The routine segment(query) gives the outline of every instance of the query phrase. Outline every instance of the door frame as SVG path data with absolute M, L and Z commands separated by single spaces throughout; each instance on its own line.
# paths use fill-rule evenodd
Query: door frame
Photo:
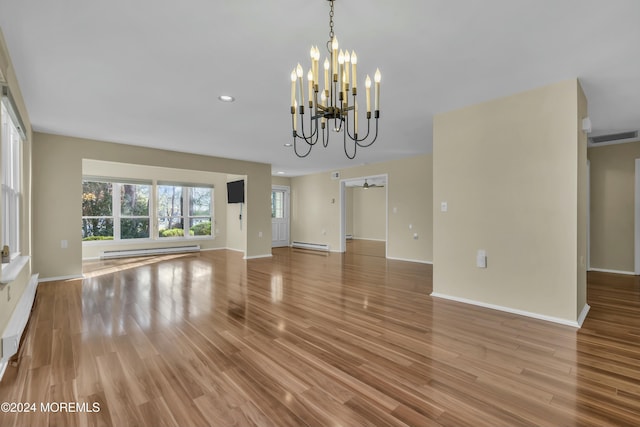
M 381 174 L 369 175 L 345 179 L 340 179 L 340 193 L 339 197 L 340 207 L 340 225 L 339 229 L 340 233 L 339 240 L 339 252 L 346 252 L 346 183 L 349 182 L 381 177 L 385 179 L 385 258 L 388 258 L 389 223 L 388 197 L 389 179 L 388 174 Z
M 634 234 L 635 238 L 634 249 L 634 271 L 635 275 L 640 275 L 640 159 L 635 159 L 635 199 L 634 222 Z

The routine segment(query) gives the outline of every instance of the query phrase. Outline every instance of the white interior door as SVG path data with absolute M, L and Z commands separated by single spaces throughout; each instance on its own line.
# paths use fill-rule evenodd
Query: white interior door
M 272 247 L 290 246 L 289 232 L 290 228 L 289 201 L 289 187 L 283 186 L 272 186 L 271 205 L 272 203 Z

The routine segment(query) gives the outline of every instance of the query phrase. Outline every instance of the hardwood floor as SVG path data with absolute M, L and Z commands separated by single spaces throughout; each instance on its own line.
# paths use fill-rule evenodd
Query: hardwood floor
M 270 259 L 243 260 L 241 253 L 221 251 L 86 264 L 85 280 L 41 283 L 17 366 L 9 366 L 0 385 L 0 402 L 37 404 L 35 413 L 0 413 L 0 426 L 208 426 L 399 426 L 640 425 L 640 281 L 635 277 L 589 272 L 588 297 L 592 308 L 582 330 L 430 297 L 432 266 L 391 260 L 352 251 L 338 255 L 278 247 Z M 74 404 L 61 409 L 66 401 Z

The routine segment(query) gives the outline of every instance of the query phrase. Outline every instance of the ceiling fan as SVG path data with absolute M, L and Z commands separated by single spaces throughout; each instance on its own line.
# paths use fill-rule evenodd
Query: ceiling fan
M 368 184 L 367 179 L 365 179 L 365 184 L 361 187 L 366 190 L 370 188 L 382 188 L 385 186 L 383 185 L 378 185 L 374 183 L 375 184 Z

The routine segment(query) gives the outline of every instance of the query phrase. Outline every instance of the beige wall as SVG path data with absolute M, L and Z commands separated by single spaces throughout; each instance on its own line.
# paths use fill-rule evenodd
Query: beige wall
M 329 173 L 323 173 L 291 178 L 291 241 L 298 241 L 310 243 L 329 244 L 331 250 L 337 251 L 339 247 L 339 181 L 330 179 Z
M 578 182 L 579 164 L 586 163 L 583 138 L 578 135 L 581 91 L 577 80 L 568 80 L 560 83 L 438 115 L 434 121 L 434 293 L 569 322 L 576 322 L 579 314 L 578 302 L 586 292 L 585 275 L 577 273 L 585 230 L 581 229 L 583 196 Z M 476 254 L 479 249 L 487 250 L 488 269 L 476 268 Z M 441 202 L 448 202 L 448 212 L 441 212 Z
M 351 235 L 353 238 L 354 232 L 354 187 L 345 187 L 345 216 L 346 214 L 345 223 L 345 235 Z
M 342 179 L 387 174 L 388 208 L 388 230 L 387 257 L 422 262 L 431 262 L 433 258 L 432 195 L 432 155 L 428 154 L 409 158 L 344 169 L 340 171 Z M 292 240 L 305 242 L 329 244 L 331 250 L 338 250 L 340 242 L 340 180 L 332 180 L 329 172 L 292 178 Z M 413 236 L 414 232 L 419 236 L 416 240 Z
M 40 273 L 42 278 L 77 276 L 81 274 L 82 244 L 79 228 L 81 213 L 79 206 L 79 197 L 81 193 L 82 159 L 88 159 L 190 170 L 247 175 L 247 202 L 245 206 L 246 224 L 246 257 L 267 256 L 271 255 L 271 226 L 269 197 L 271 176 L 270 165 L 258 163 L 211 157 L 84 139 L 40 133 L 34 133 L 33 148 L 33 192 L 34 270 Z M 61 249 L 60 240 L 68 240 L 68 249 Z
M 591 268 L 634 273 L 634 212 L 635 160 L 640 158 L 640 141 L 636 142 L 589 148 L 591 196 L 590 207 L 590 264 Z
M 285 186 L 290 187 L 291 185 L 291 178 L 287 177 L 276 176 L 272 176 L 272 185 Z
M 354 187 L 352 191 L 353 204 L 352 209 L 353 237 L 357 239 L 381 240 L 386 241 L 386 188 L 372 188 L 365 190 L 359 187 Z
M 8 86 L 25 127 L 26 141 L 23 141 L 23 192 L 21 226 L 20 235 L 22 247 L 20 252 L 24 256 L 32 256 L 31 214 L 31 172 L 32 130 L 30 120 L 20 90 L 17 77 L 13 68 L 8 50 L 1 29 L 0 31 L 0 68 Z M 33 271 L 29 262 L 19 275 L 16 280 L 6 285 L 0 285 L 0 334 L 4 331 L 12 314 L 30 279 Z M 1 209 L 0 211 L 0 224 L 3 220 Z M 11 290 L 11 298 L 9 301 L 7 293 Z M 3 175 L 0 168 L 0 181 Z M 0 141 L 1 145 L 5 141 Z
M 83 242 L 82 249 L 83 259 L 99 258 L 104 250 L 121 250 L 175 246 L 177 242 L 198 244 L 203 250 L 225 248 L 227 244 L 227 214 L 226 189 L 227 175 L 218 173 L 170 168 L 139 165 L 84 159 L 82 163 L 83 175 L 118 178 L 144 179 L 154 182 L 161 180 L 188 183 L 196 183 L 213 185 L 214 189 L 213 223 L 214 239 L 208 239 L 198 238 L 190 240 L 147 240 L 140 242 L 133 240 L 129 240 L 122 242 L 103 241 L 95 242 Z

